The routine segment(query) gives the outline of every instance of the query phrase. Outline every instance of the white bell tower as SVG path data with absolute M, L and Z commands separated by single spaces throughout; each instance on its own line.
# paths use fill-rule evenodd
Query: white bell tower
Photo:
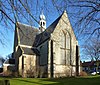
M 39 28 L 42 33 L 46 28 L 46 21 L 45 17 L 43 13 L 43 10 L 40 16 L 39 27 Z

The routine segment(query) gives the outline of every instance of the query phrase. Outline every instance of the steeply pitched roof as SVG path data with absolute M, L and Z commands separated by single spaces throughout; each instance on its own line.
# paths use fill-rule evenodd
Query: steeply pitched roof
M 35 48 L 31 48 L 21 47 L 21 48 L 24 53 L 25 54 L 32 55 L 37 54 L 35 55 L 40 55 L 39 51 Z
M 22 24 L 18 22 L 17 21 L 16 28 L 18 29 L 18 33 L 17 31 L 19 38 L 20 44 L 25 45 L 32 46 L 34 42 L 36 35 L 39 34 L 39 30 L 31 26 L 25 25 L 26 24 Z
M 45 31 L 36 36 L 35 42 L 34 42 L 33 46 L 37 46 L 36 47 L 47 40 L 48 39 L 50 38 L 51 34 L 54 30 L 60 19 L 62 15 L 56 19 Z
M 28 54 L 31 55 L 35 54 L 31 48 L 21 47 L 21 48 L 24 53 L 24 54 Z

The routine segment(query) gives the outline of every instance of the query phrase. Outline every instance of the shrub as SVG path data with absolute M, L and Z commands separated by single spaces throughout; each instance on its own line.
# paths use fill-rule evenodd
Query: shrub
M 30 78 L 34 77 L 34 70 L 27 70 L 26 73 L 28 78 Z
M 80 76 L 87 76 L 88 74 L 86 72 L 82 71 L 80 72 Z
M 26 76 L 30 78 L 34 78 L 33 77 L 37 78 L 39 75 L 39 68 L 38 67 L 36 68 L 37 67 L 32 67 L 32 68 L 27 70 L 26 72 Z
M 39 72 L 40 78 L 44 77 L 45 69 L 46 68 L 41 66 L 39 70 Z

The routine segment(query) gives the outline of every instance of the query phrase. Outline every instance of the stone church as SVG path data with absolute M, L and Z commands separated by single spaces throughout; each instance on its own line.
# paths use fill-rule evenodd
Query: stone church
M 40 19 L 39 24 L 40 24 L 39 28 L 36 28 L 32 26 L 27 25 L 17 22 L 15 28 L 14 46 L 14 50 L 13 57 L 15 60 L 15 68 L 16 72 L 23 77 L 29 77 L 33 75 L 35 77 L 50 77 L 48 78 L 55 77 L 53 78 L 60 77 L 72 76 L 76 76 L 79 74 L 80 70 L 80 64 L 79 51 L 78 42 L 76 38 L 67 15 L 66 11 L 64 11 L 50 26 L 46 28 L 46 21 L 45 17 L 43 13 L 40 15 Z

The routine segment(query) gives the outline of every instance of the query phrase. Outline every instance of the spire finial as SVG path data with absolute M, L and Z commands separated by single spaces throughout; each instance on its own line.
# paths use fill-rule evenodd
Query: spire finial
M 40 19 L 46 20 L 45 19 L 45 17 L 43 13 L 43 8 L 41 11 Z

